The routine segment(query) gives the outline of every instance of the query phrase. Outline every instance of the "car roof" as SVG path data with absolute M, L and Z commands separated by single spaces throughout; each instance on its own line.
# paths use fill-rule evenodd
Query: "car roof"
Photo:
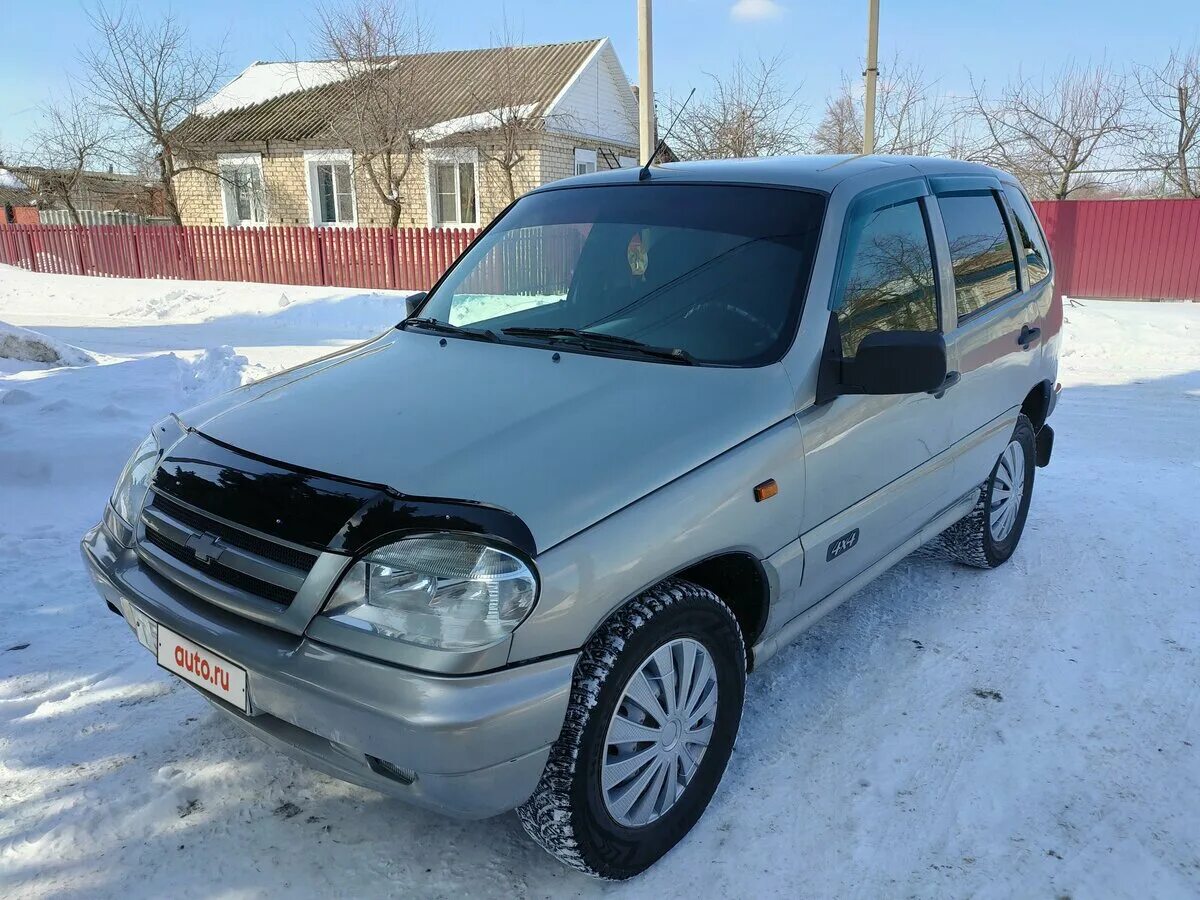
M 786 186 L 828 192 L 848 178 L 885 169 L 894 170 L 896 180 L 920 176 L 949 175 L 988 175 L 1012 182 L 1012 177 L 1001 171 L 981 164 L 937 157 L 846 154 L 823 156 L 768 157 L 677 162 L 653 165 L 650 170 L 650 181 L 660 183 L 729 183 Z M 545 185 L 538 190 L 549 190 L 576 186 L 630 183 L 639 181 L 640 167 L 628 167 L 568 178 Z

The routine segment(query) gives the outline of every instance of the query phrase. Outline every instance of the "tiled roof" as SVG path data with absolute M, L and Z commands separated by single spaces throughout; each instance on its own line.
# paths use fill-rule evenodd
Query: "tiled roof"
M 602 41 L 587 41 L 522 47 L 448 51 L 399 57 L 396 64 L 425 91 L 419 105 L 423 108 L 422 120 L 413 123 L 414 127 L 425 127 L 502 106 L 534 105 L 534 115 L 541 115 Z M 263 102 L 209 116 L 192 115 L 175 130 L 181 144 L 249 144 L 266 141 L 311 141 L 334 136 L 331 123 L 353 95 L 352 81 L 343 80 L 277 96 Z M 488 95 L 496 90 L 494 83 L 497 71 L 514 72 L 513 84 L 505 87 L 503 104 L 486 102 Z

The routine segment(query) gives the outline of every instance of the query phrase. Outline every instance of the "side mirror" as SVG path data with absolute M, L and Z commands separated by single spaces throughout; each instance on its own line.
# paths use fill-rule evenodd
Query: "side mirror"
M 873 332 L 861 340 L 854 358 L 842 360 L 837 393 L 883 395 L 935 392 L 946 386 L 948 361 L 944 338 L 940 333 L 913 331 Z
M 414 315 L 427 296 L 427 292 L 417 292 L 406 298 L 406 318 Z

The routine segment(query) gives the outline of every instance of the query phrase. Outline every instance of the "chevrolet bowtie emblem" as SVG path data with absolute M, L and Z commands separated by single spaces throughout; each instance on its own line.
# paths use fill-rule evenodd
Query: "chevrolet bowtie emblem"
M 207 533 L 190 536 L 185 545 L 193 551 L 197 561 L 207 564 L 217 561 L 224 551 L 224 547 L 215 535 Z

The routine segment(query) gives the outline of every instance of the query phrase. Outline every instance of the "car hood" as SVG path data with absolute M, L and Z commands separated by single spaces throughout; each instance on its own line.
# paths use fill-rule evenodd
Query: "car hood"
M 184 423 L 229 446 L 301 468 L 388 486 L 403 494 L 474 501 L 503 508 L 519 516 L 531 531 L 540 553 L 789 416 L 795 399 L 782 365 L 745 369 L 686 366 L 491 343 L 395 330 L 375 340 L 241 388 L 180 414 Z

